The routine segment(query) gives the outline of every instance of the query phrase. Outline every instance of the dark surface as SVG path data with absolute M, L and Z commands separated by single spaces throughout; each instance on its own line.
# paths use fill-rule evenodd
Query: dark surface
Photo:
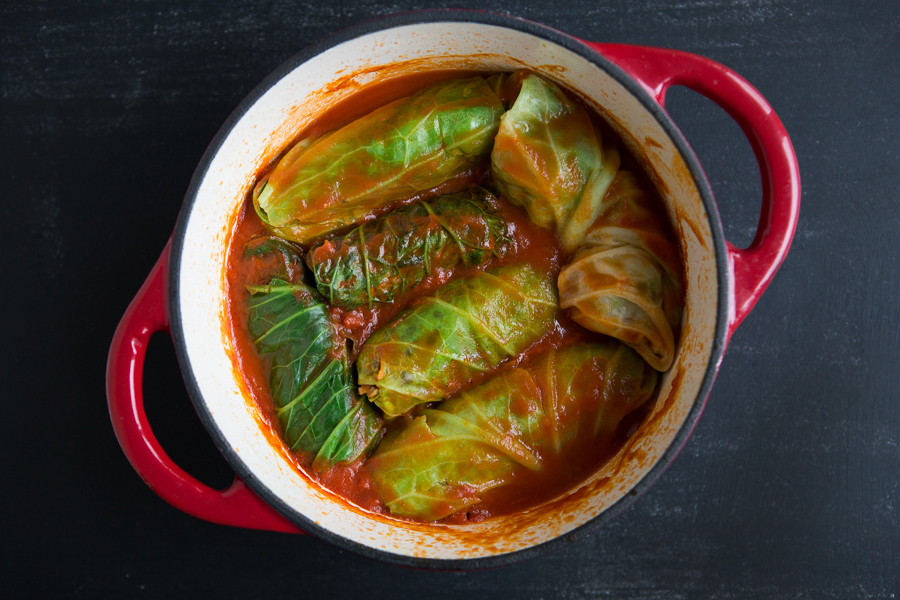
M 358 3 L 337 1 L 328 3 L 171 2 L 5 3 L 0 7 L 0 173 L 3 183 L 3 375 L 8 382 L 3 417 L 0 581 L 6 597 L 326 597 L 693 598 L 895 598 L 900 592 L 900 275 L 900 67 L 900 9 L 895 2 L 680 1 L 676 2 L 484 2 L 470 5 L 524 16 L 587 39 L 671 47 L 702 54 L 736 69 L 769 99 L 792 136 L 804 180 L 801 220 L 791 253 L 768 291 L 733 338 L 704 416 L 678 459 L 656 485 L 615 521 L 536 560 L 484 572 L 432 573 L 390 566 L 340 550 L 314 538 L 226 528 L 183 515 L 156 497 L 134 473 L 115 441 L 106 411 L 104 387 L 106 352 L 115 326 L 170 234 L 194 167 L 226 116 L 259 81 L 291 55 L 335 30 L 366 19 L 419 7 L 411 3 Z M 673 90 L 667 105 L 708 170 L 729 239 L 741 246 L 753 239 L 761 187 L 750 146 L 725 114 L 687 90 Z M 229 483 L 230 471 L 218 456 L 187 399 L 170 342 L 163 336 L 152 342 L 145 373 L 148 410 L 158 436 L 175 460 L 215 486 Z

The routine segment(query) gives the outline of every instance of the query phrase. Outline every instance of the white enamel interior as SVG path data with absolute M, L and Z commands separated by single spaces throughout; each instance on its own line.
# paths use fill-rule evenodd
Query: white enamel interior
M 698 395 L 710 356 L 717 312 L 717 276 L 712 235 L 700 197 L 681 156 L 661 126 L 633 95 L 597 66 L 562 47 L 528 33 L 485 24 L 442 22 L 403 26 L 364 35 L 331 48 L 294 69 L 258 99 L 236 123 L 216 153 L 200 183 L 186 224 L 183 252 L 176 270 L 185 349 L 205 406 L 229 446 L 260 483 L 279 499 L 280 509 L 300 513 L 323 528 L 363 546 L 406 556 L 443 559 L 470 559 L 513 552 L 553 539 L 596 517 L 626 495 L 663 455 L 682 425 Z M 372 68 L 426 58 L 437 68 L 476 67 L 488 70 L 513 70 L 527 66 L 577 91 L 607 115 L 634 152 L 646 164 L 659 183 L 680 238 L 687 265 L 687 306 L 684 331 L 675 365 L 664 378 L 655 411 L 630 444 L 578 492 L 552 507 L 463 527 L 417 526 L 372 515 L 333 499 L 332 495 L 297 473 L 268 442 L 234 372 L 223 327 L 223 273 L 229 224 L 252 184 L 255 172 L 286 144 L 315 113 L 350 94 L 354 86 L 328 86 L 336 79 L 367 69 L 353 81 L 361 84 L 386 75 Z M 682 380 L 671 397 L 673 379 Z

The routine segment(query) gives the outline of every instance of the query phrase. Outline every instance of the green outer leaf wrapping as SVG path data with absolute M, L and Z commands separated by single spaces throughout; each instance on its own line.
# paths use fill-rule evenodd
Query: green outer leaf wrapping
M 315 291 L 301 283 L 292 284 L 275 277 L 267 286 L 247 286 L 250 292 L 248 328 L 260 355 L 269 361 L 269 387 L 286 443 L 291 450 L 319 453 L 317 468 L 326 468 L 339 461 L 353 460 L 372 448 L 381 434 L 380 418 L 377 424 L 368 416 L 363 419 L 344 419 L 351 413 L 366 414 L 360 412 L 363 401 L 356 396 L 350 372 L 344 361 L 331 356 L 335 343 L 335 332 L 324 304 L 316 298 Z
M 581 246 L 570 263 L 563 268 L 558 279 L 561 307 L 569 309 L 573 320 L 590 330 L 612 336 L 630 345 L 657 370 L 666 371 L 674 360 L 676 348 L 675 332 L 681 321 L 684 303 L 680 256 L 677 247 L 667 234 L 668 229 L 651 204 L 652 196 L 633 173 L 624 170 L 619 172 L 605 200 L 606 207 L 588 231 Z
M 426 420 L 427 416 L 419 416 L 391 442 L 383 441 L 369 459 L 367 465 L 380 492 L 385 505 L 393 515 L 412 517 L 425 521 L 435 521 L 475 504 L 480 500 L 478 494 L 503 484 L 516 464 L 486 445 L 477 443 L 471 436 L 456 436 L 451 432 L 434 432 Z
M 558 466 L 571 451 L 609 443 L 620 420 L 651 397 L 658 375 L 630 348 L 612 340 L 600 343 L 581 344 L 547 352 L 525 367 L 509 370 L 425 412 L 392 438 L 384 440 L 367 464 L 386 506 L 394 514 L 429 521 L 437 520 L 480 502 L 482 493 L 510 482 L 522 469 L 537 471 Z
M 351 462 L 372 450 L 381 438 L 383 430 L 383 420 L 376 410 L 369 402 L 357 399 L 351 408 L 334 429 L 322 445 L 313 463 L 313 468 L 318 471 L 324 471 L 334 464 L 342 462 Z
M 395 515 L 410 516 L 430 521 L 442 518 L 478 502 L 478 494 L 503 484 L 513 473 L 518 464 L 531 469 L 540 468 L 540 460 L 528 443 L 535 419 L 541 416 L 539 400 L 533 380 L 525 370 L 514 369 L 462 394 L 458 399 L 445 402 L 439 410 L 427 410 L 391 440 L 382 443 L 367 463 L 386 506 Z M 510 409 L 516 403 L 526 408 L 517 412 Z
M 311 289 L 302 284 L 290 284 L 276 277 L 266 286 L 247 286 L 252 295 L 248 303 L 248 328 L 260 355 L 271 359 L 270 378 L 270 390 L 275 406 L 279 409 L 290 403 L 318 371 L 322 369 L 334 344 L 334 333 L 325 304 L 316 300 Z
M 319 450 L 343 418 L 354 407 L 353 387 L 342 362 L 333 358 L 312 379 L 308 381 L 295 398 L 277 410 L 277 414 L 284 427 L 284 435 L 291 449 L 315 452 Z
M 680 323 L 684 301 L 681 282 L 681 262 L 676 245 L 665 236 L 669 229 L 650 207 L 651 195 L 639 185 L 637 178 L 627 171 L 619 171 L 619 152 L 609 140 L 601 140 L 585 109 L 569 99 L 559 87 L 537 76 L 517 74 L 510 78 L 502 95 L 507 94 L 521 77 L 521 89 L 511 109 L 503 117 L 492 153 L 492 173 L 501 195 L 526 209 L 533 222 L 545 227 L 555 227 L 565 250 L 576 253 L 571 263 L 563 268 L 558 281 L 562 308 L 569 309 L 573 319 L 588 329 L 614 337 L 634 347 L 656 370 L 666 371 L 673 362 L 676 349 L 675 331 Z
M 503 251 L 507 242 L 505 221 L 494 214 L 494 197 L 484 188 L 474 188 L 463 192 L 441 196 L 429 201 L 406 206 L 374 221 L 361 225 L 347 234 L 330 238 L 312 246 L 306 256 L 306 262 L 316 279 L 319 292 L 333 305 L 347 309 L 393 301 L 398 294 L 410 289 L 437 270 L 450 268 L 459 264 L 480 265 Z
M 330 232 L 359 222 L 381 207 L 430 189 L 488 158 L 504 107 L 483 78 L 448 80 L 431 86 L 409 97 L 395 101 L 335 131 L 314 140 L 305 140 L 286 153 L 266 179 L 254 191 L 254 205 L 264 224 L 277 235 L 301 243 L 307 243 Z
M 516 355 L 541 338 L 553 325 L 559 307 L 552 274 L 539 272 L 528 264 L 495 268 L 465 279 L 456 280 L 440 288 L 432 295 L 421 299 L 392 322 L 372 335 L 362 347 L 357 362 L 358 379 L 361 386 L 370 387 L 369 396 L 388 416 L 398 416 L 416 405 L 442 399 L 462 387 L 476 374 L 491 370 L 508 358 Z
M 594 446 L 608 443 L 616 428 L 624 417 L 649 399 L 656 387 L 658 375 L 632 348 L 608 337 L 605 341 L 585 343 L 547 351 L 527 367 L 540 390 L 542 410 L 547 419 L 541 422 L 541 429 L 533 434 L 537 446 L 547 453 L 563 456 L 568 448 L 588 440 L 595 440 Z
M 510 110 L 503 115 L 491 157 L 494 181 L 503 197 L 526 209 L 532 221 L 543 227 L 555 227 L 565 250 L 572 251 L 578 247 L 587 229 L 603 208 L 603 199 L 619 167 L 620 157 L 616 145 L 602 141 L 585 109 L 568 98 L 558 86 L 533 74 L 523 76 L 516 74 L 513 79 L 521 79 L 521 88 Z

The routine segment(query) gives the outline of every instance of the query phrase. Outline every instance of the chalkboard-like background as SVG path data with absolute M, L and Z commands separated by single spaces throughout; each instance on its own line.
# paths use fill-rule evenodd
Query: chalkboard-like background
M 296 52 L 340 28 L 374 17 L 427 6 L 406 2 L 207 2 L 110 0 L 94 2 L 6 2 L 0 5 L 0 141 L 3 386 L 0 432 L 3 490 L 0 494 L 0 596 L 17 597 L 461 598 L 895 598 L 900 590 L 900 168 L 900 8 L 895 1 L 837 2 L 689 0 L 644 2 L 488 0 L 468 6 L 520 15 L 590 40 L 672 47 L 708 56 L 739 71 L 771 101 L 794 140 L 803 178 L 803 206 L 793 250 L 763 299 L 733 338 L 704 416 L 681 455 L 656 485 L 613 523 L 533 561 L 483 572 L 433 573 L 385 565 L 311 538 L 220 527 L 183 515 L 157 498 L 136 476 L 116 444 L 106 412 L 104 386 L 105 355 L 116 323 L 169 236 L 195 165 L 226 116 L 265 75 Z M 672 90 L 668 107 L 703 161 L 718 199 L 727 236 L 739 246 L 752 240 L 759 208 L 760 183 L 752 152 L 736 125 L 711 103 L 685 90 Z M 152 342 L 146 372 L 149 417 L 165 447 L 188 470 L 216 486 L 228 483 L 230 475 L 189 404 L 167 337 Z

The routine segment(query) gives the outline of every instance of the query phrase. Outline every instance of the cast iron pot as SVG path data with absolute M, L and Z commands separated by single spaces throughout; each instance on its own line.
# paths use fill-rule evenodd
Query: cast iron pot
M 687 440 L 702 411 L 730 336 L 761 295 L 786 255 L 798 218 L 800 187 L 796 158 L 783 125 L 763 97 L 735 72 L 699 56 L 665 49 L 585 42 L 550 28 L 512 17 L 465 11 L 432 11 L 391 17 L 357 26 L 297 55 L 272 74 L 239 106 L 216 135 L 193 176 L 173 236 L 119 324 L 110 349 L 107 374 L 108 407 L 119 442 L 135 469 L 154 491 L 173 506 L 202 519 L 233 526 L 316 534 L 344 548 L 393 562 L 436 568 L 471 568 L 506 563 L 554 546 L 586 525 L 597 526 L 617 515 L 657 478 Z M 295 471 L 272 446 L 231 362 L 224 318 L 224 263 L 230 229 L 260 167 L 269 163 L 314 116 L 367 84 L 425 69 L 514 70 L 527 67 L 577 92 L 608 120 L 656 183 L 675 228 L 685 261 L 687 284 L 683 331 L 673 367 L 662 378 L 658 401 L 640 429 L 610 461 L 579 488 L 534 509 L 465 526 L 417 524 L 368 513 L 339 498 Z M 762 212 L 756 238 L 748 249 L 736 249 L 725 240 L 712 191 L 693 151 L 663 109 L 665 93 L 673 85 L 684 85 L 714 100 L 740 124 L 755 151 L 762 177 Z M 237 475 L 228 490 L 213 490 L 191 477 L 170 460 L 151 431 L 143 408 L 142 369 L 148 339 L 156 331 L 170 331 L 195 410 Z

